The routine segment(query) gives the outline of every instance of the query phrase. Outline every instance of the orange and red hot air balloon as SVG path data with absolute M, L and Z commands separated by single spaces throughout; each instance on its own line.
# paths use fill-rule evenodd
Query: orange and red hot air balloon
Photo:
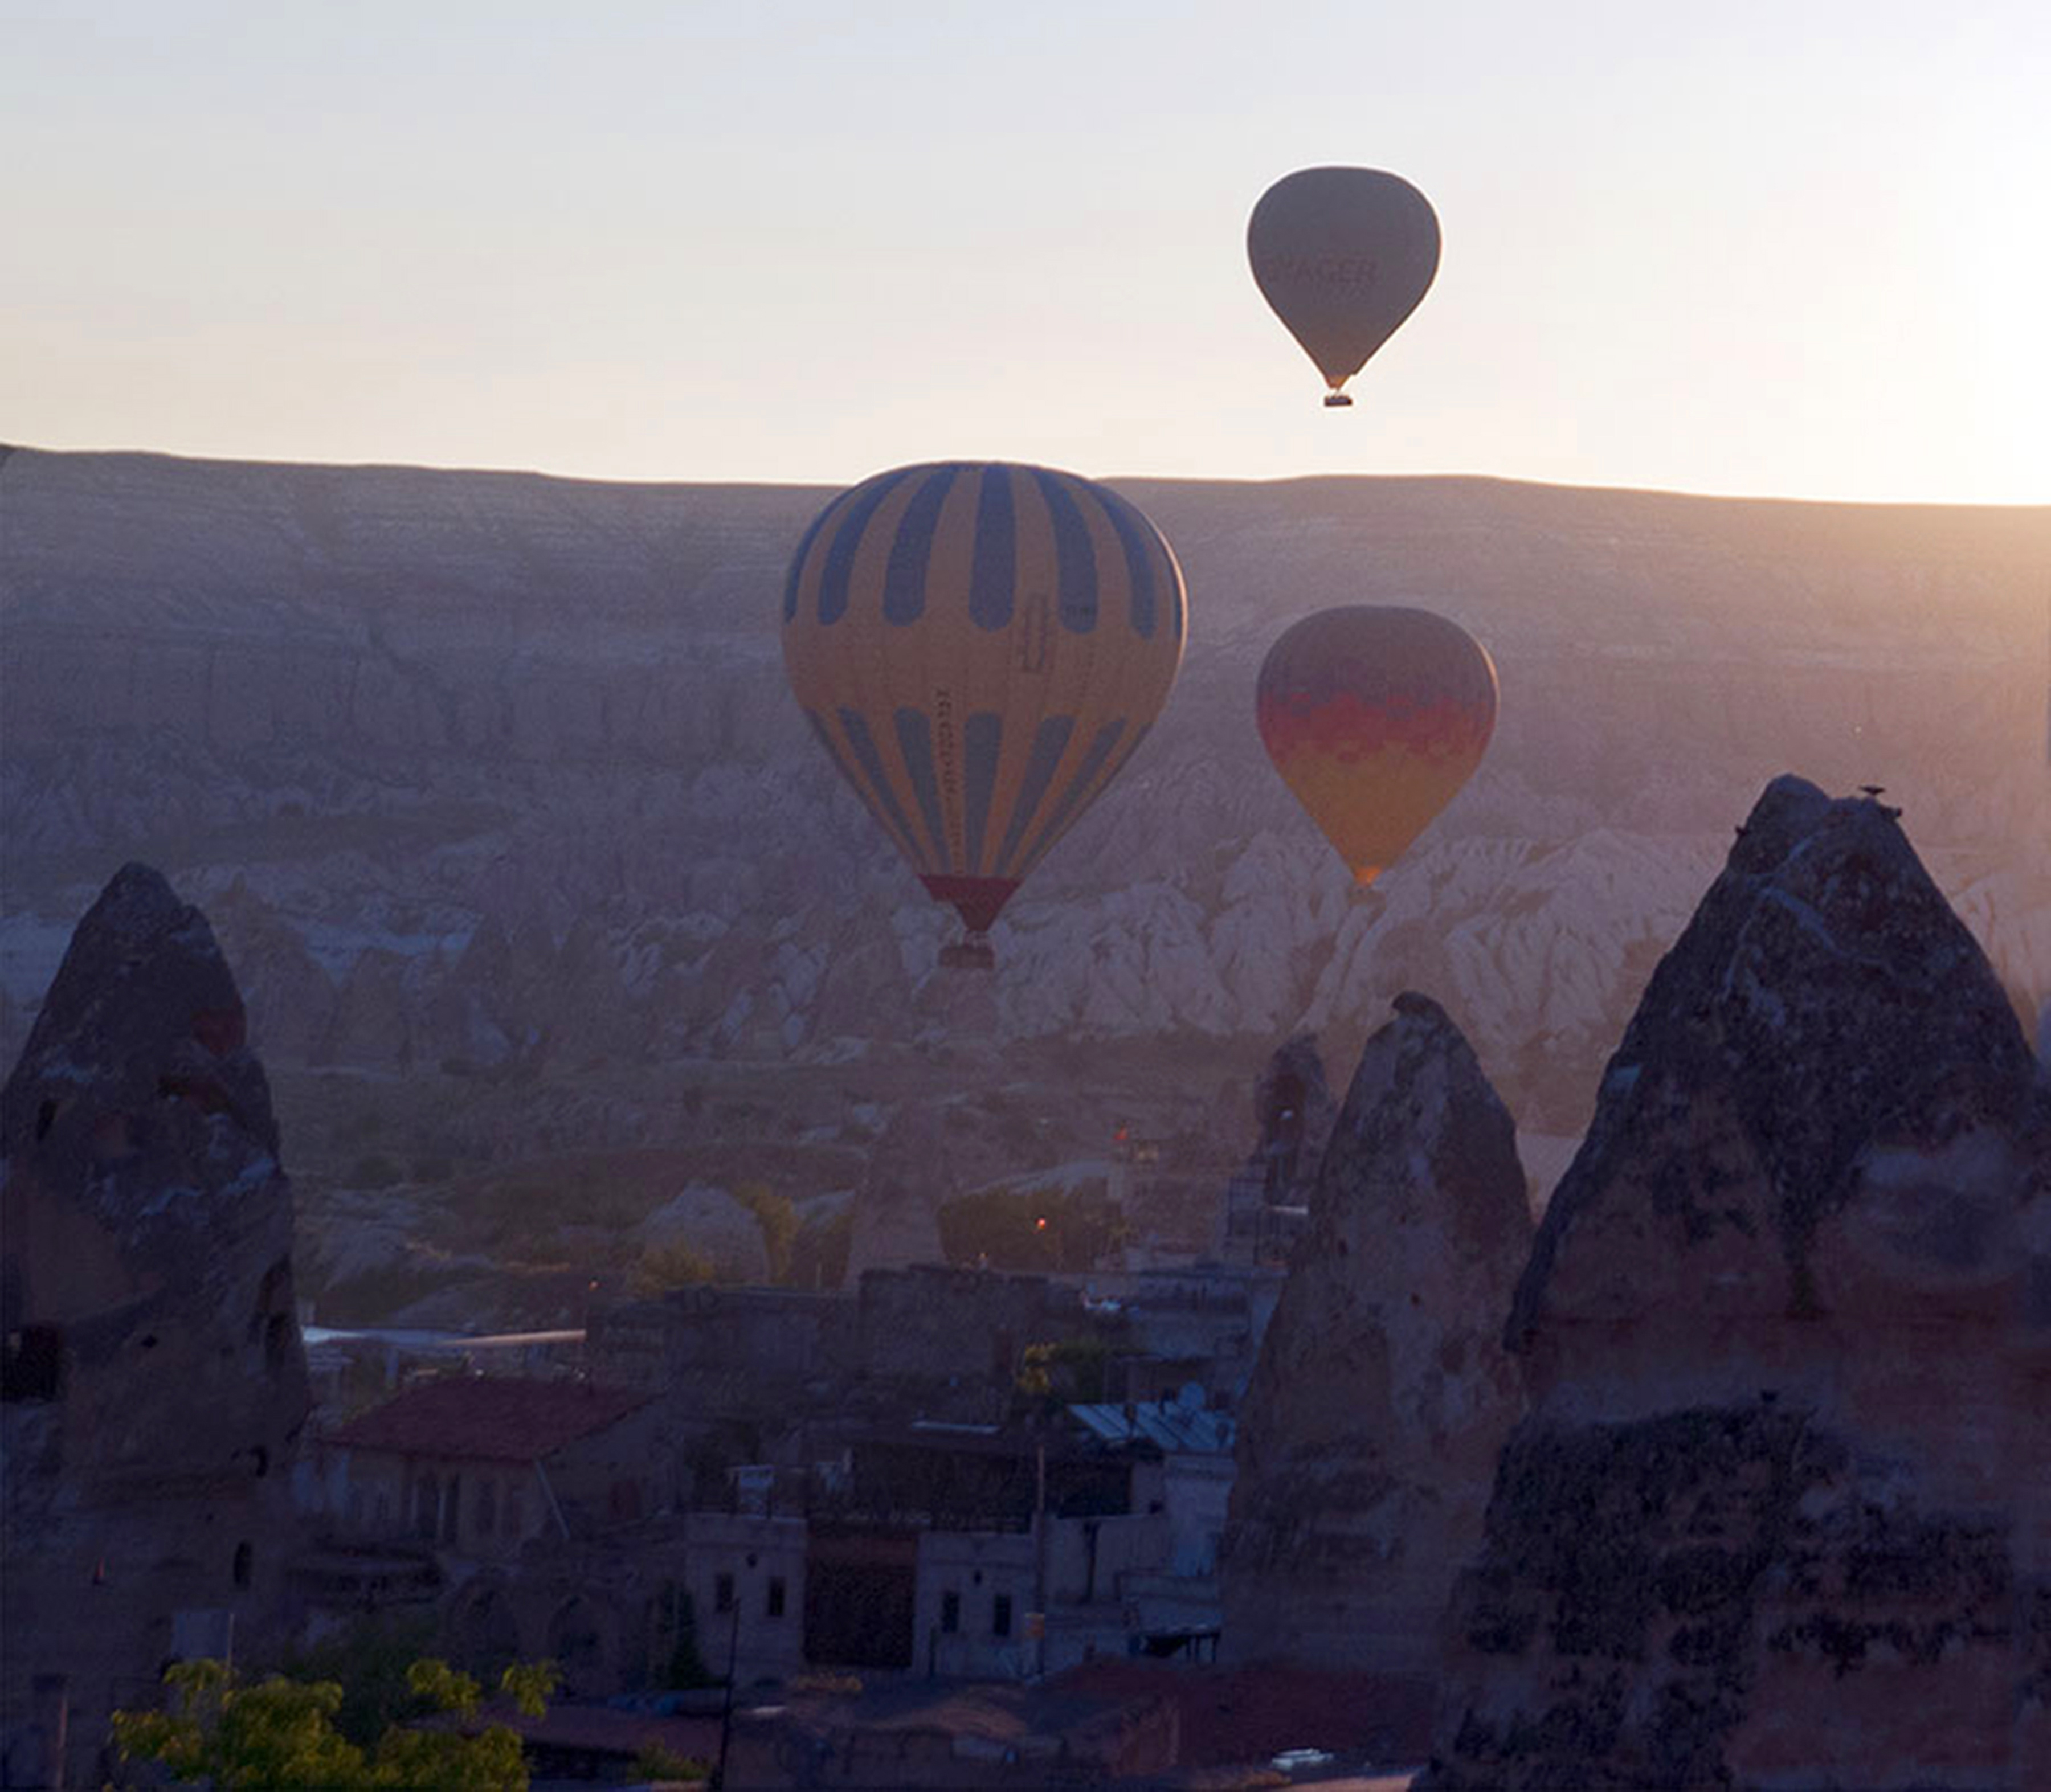
M 1471 777 L 1482 759 L 1494 728 L 1498 698 L 1496 672 L 1485 650 L 1458 624 L 1415 608 L 1359 606 L 1327 610 L 1295 623 L 1276 640 L 1264 662 L 1258 682 L 1256 720 L 1264 743 L 1286 783 L 1351 869 L 1358 884 L 1366 888 L 1403 853 Z

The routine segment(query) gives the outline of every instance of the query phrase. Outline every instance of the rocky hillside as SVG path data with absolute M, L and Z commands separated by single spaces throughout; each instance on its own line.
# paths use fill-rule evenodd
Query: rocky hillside
M 934 969 L 946 925 L 818 756 L 783 689 L 774 599 L 787 552 L 823 493 L 795 488 L 611 486 L 518 475 L 219 463 L 20 450 L 0 461 L 0 628 L 5 628 L 0 1048 L 19 1043 L 76 918 L 115 865 L 146 857 L 212 915 L 245 990 L 313 1212 L 354 1188 L 461 1206 L 463 1178 L 567 1153 L 653 1154 L 655 1181 L 762 1174 L 796 1194 L 859 1185 L 862 1148 L 905 1105 L 946 1107 L 965 1180 L 1100 1154 L 1117 1123 L 1178 1143 L 1168 1158 L 1191 1177 L 1229 1168 L 1213 1117 L 1238 1113 L 1269 1049 L 1300 1025 L 1347 1059 L 1398 990 L 1438 992 L 1529 1134 L 1572 1135 L 1585 1122 L 1600 1060 L 1727 845 L 1746 791 L 1791 764 L 1838 790 L 1877 782 L 1906 808 L 1943 887 L 2030 1013 L 2051 994 L 2051 783 L 2044 759 L 2049 511 L 1800 506 L 1434 479 L 1126 484 L 1178 548 L 1191 587 L 1192 646 L 1168 715 L 1117 788 L 1064 841 L 1006 915 L 990 986 Z M 1444 611 L 1480 636 L 1502 670 L 1504 718 L 1484 770 L 1406 861 L 1361 900 L 1261 755 L 1250 716 L 1253 672 L 1269 640 L 1295 616 L 1344 601 L 1404 601 Z
M 1783 777 L 1764 794 L 1687 930 L 1658 970 L 1604 1077 L 1593 1125 L 1545 1216 L 1505 1333 L 1526 1366 L 1532 1409 L 1501 1453 L 1481 1558 L 1456 1595 L 1431 1787 L 1826 1786 L 2033 1788 L 2051 1783 L 2051 1089 L 1981 951 L 1947 908 L 1889 809 Z

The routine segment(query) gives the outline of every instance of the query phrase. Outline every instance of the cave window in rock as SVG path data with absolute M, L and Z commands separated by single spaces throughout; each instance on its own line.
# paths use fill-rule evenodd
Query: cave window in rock
M 961 1597 L 958 1591 L 948 1591 L 943 1593 L 940 1611 L 940 1629 L 944 1634 L 953 1634 L 959 1632 L 960 1626 Z
M 234 1552 L 232 1571 L 233 1583 L 238 1588 L 247 1588 L 251 1585 L 253 1563 L 252 1546 L 248 1540 L 238 1542 Z
M 0 1393 L 7 1402 L 57 1400 L 61 1395 L 64 1349 L 61 1328 L 50 1325 L 29 1325 L 10 1329 L 5 1335 L 4 1358 L 0 1360 Z
M 715 1575 L 713 1607 L 716 1613 L 726 1613 L 732 1610 L 735 1603 L 735 1580 L 732 1572 L 720 1572 Z
M 1011 1634 L 1013 1615 L 1013 1600 L 1011 1595 L 1000 1593 L 994 1595 L 993 1600 L 991 1629 L 993 1636 L 1006 1638 Z
M 784 1615 L 786 1607 L 786 1583 L 782 1577 L 772 1576 L 768 1579 L 765 1599 L 765 1616 L 770 1618 L 779 1618 Z
M 275 1373 L 285 1367 L 289 1360 L 291 1329 L 291 1282 L 289 1260 L 280 1259 L 267 1269 L 260 1283 L 248 1331 L 252 1340 L 260 1331 L 267 1371 Z
M 1303 1130 L 1303 1108 L 1307 1090 L 1302 1079 L 1291 1072 L 1284 1072 L 1276 1076 L 1267 1091 L 1266 1109 L 1261 1117 L 1266 1158 L 1267 1196 L 1271 1203 L 1283 1201 L 1295 1177 Z

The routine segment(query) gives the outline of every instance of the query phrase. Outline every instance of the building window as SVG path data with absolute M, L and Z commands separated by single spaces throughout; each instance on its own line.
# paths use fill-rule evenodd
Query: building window
M 442 1510 L 441 1536 L 443 1542 L 452 1544 L 457 1541 L 459 1531 L 460 1497 L 460 1477 L 452 1474 L 448 1478 Z
M 959 1591 L 947 1591 L 942 1595 L 940 1613 L 940 1627 L 943 1632 L 949 1634 L 958 1633 L 960 1626 L 961 1599 Z
M 253 1556 L 252 1544 L 247 1540 L 238 1543 L 233 1555 L 232 1572 L 233 1584 L 239 1588 L 247 1588 L 251 1584 Z
M 31 1325 L 6 1333 L 3 1370 L 0 1373 L 6 1401 L 54 1400 L 61 1397 L 64 1348 L 61 1331 L 53 1325 Z
M 503 1534 L 509 1540 L 517 1540 L 524 1535 L 522 1489 L 517 1484 L 508 1489 L 503 1513 Z
M 765 1614 L 771 1618 L 780 1618 L 784 1614 L 786 1595 L 784 1581 L 781 1577 L 772 1577 L 768 1580 L 765 1603 Z
M 424 1540 L 432 1543 L 436 1536 L 439 1505 L 439 1487 L 434 1476 L 429 1474 L 422 1476 L 415 1486 L 415 1529 Z
M 481 1540 L 490 1539 L 497 1525 L 496 1482 L 486 1479 L 479 1484 L 475 1497 L 475 1530 Z
M 734 1577 L 730 1572 L 721 1572 L 715 1576 L 713 1606 L 715 1612 L 725 1614 L 732 1610 L 735 1604 L 735 1592 Z
M 1011 1595 L 998 1594 L 994 1596 L 992 1612 L 992 1634 L 999 1638 L 1010 1637 L 1012 1630 L 1013 1604 Z

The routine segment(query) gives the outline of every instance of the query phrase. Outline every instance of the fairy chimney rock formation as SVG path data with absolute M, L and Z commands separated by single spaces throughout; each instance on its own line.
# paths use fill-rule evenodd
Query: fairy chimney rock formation
M 1930 880 L 1891 810 L 1782 777 L 1767 788 L 1689 927 L 1657 970 L 1604 1079 L 1592 1130 L 1547 1212 L 1507 1333 L 1527 1365 L 1533 1407 L 1504 1448 L 1490 1508 L 1486 1555 L 1455 1597 L 1457 1660 L 1443 1695 L 1430 1787 L 1756 1785 L 2022 1787 L 2051 1782 L 2051 1102 L 2014 1011 L 1978 947 Z
M 7 1773 L 41 1771 L 53 1783 L 46 1694 L 61 1676 L 74 1772 L 88 1773 L 111 1703 L 149 1697 L 162 1662 L 176 1654 L 260 1649 L 293 1532 L 287 1482 L 309 1393 L 291 1289 L 291 1204 L 264 1072 L 245 1042 L 244 1007 L 206 920 L 147 867 L 131 864 L 117 873 L 77 928 L 0 1103 L 5 1195 L 0 1195 L 0 1293 L 5 1305 L 6 1668 L 0 1690 Z
M 1286 1255 L 1298 1232 L 1337 1114 L 1315 1033 L 1303 1031 L 1291 1037 L 1273 1053 L 1255 1092 L 1256 1144 L 1229 1184 L 1222 1218 L 1220 1255 L 1228 1261 L 1278 1260 Z
M 1437 1673 L 1440 1618 L 1456 1572 L 1479 1551 L 1484 1505 L 1498 1446 L 1520 1411 L 1519 1380 L 1498 1344 L 1502 1320 L 1531 1244 L 1532 1227 L 1512 1122 L 1459 1030 L 1428 998 L 1409 993 L 1396 998 L 1396 1017 L 1369 1040 L 1325 1150 L 1311 1197 L 1309 1232 L 1299 1246 L 1245 1400 L 1222 1566 L 1223 1649 L 1236 1660 L 1283 1657 L 1428 1679 Z

